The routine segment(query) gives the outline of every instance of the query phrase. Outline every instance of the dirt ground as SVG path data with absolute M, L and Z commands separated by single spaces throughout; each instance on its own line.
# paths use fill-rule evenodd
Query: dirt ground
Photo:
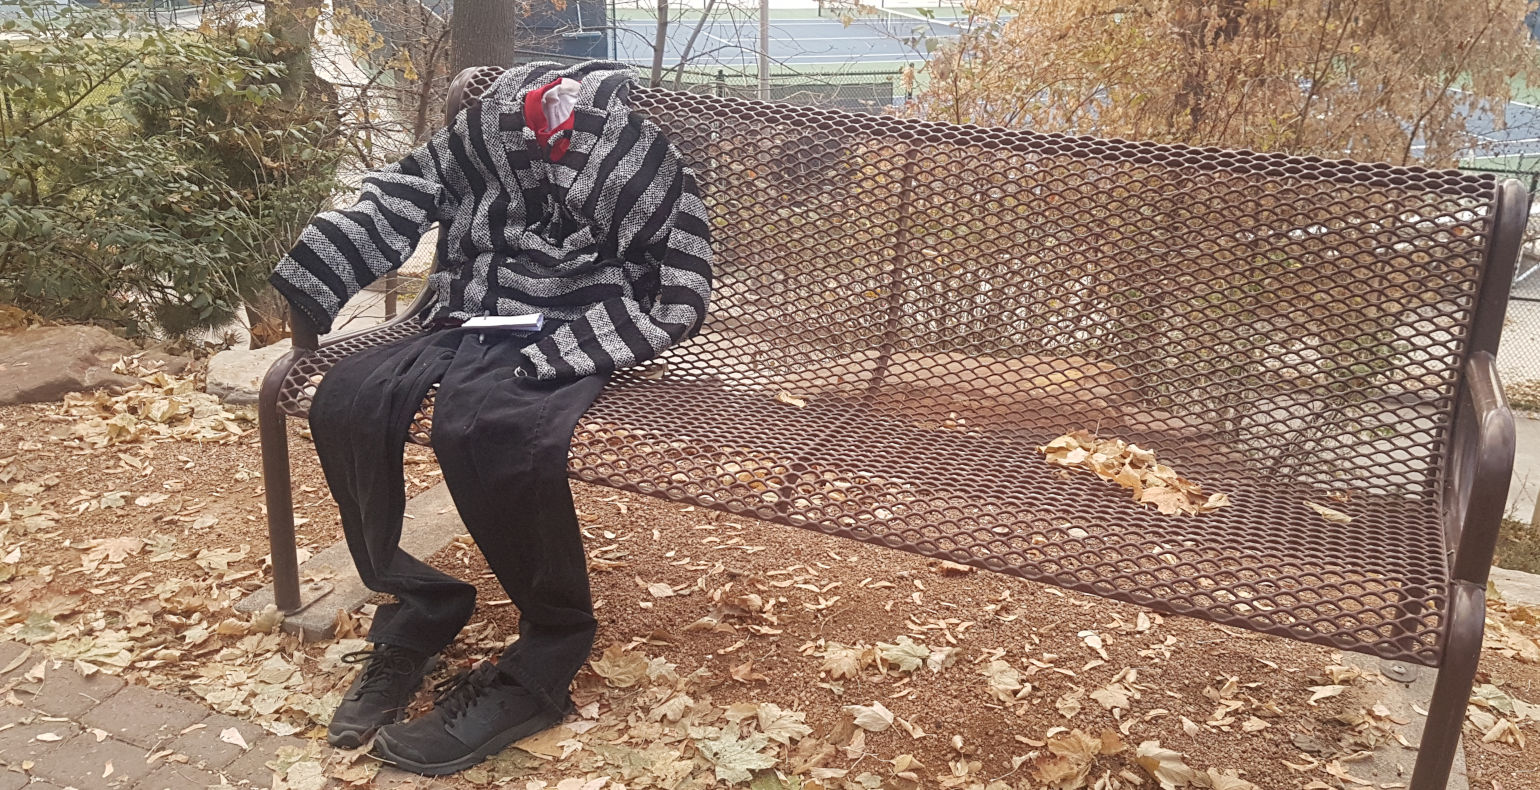
M 684 788 L 1142 787 L 1297 788 L 1368 787 L 1353 772 L 1366 751 L 1407 749 L 1390 735 L 1393 716 L 1376 705 L 1388 681 L 1345 666 L 1335 651 L 1189 620 L 799 530 L 575 483 L 601 625 L 593 662 L 580 674 L 573 694 L 580 713 L 566 724 L 455 778 L 455 787 Z M 188 387 L 165 381 L 136 395 L 86 402 L 0 408 L 0 634 L 261 723 L 272 732 L 310 736 L 314 748 L 275 760 L 275 787 L 289 787 L 295 764 L 319 761 L 336 781 L 371 787 L 377 762 L 324 747 L 324 724 L 352 669 L 338 660 L 367 629 L 367 614 L 339 617 L 341 639 L 308 645 L 274 631 L 274 618 L 236 616 L 233 602 L 268 581 L 258 443 L 248 414 L 209 412 L 206 402 L 169 417 L 163 400 L 190 399 Z M 1488 685 L 1465 732 L 1473 788 L 1540 789 L 1540 642 L 1540 611 L 1495 603 L 1479 683 Z M 517 614 L 466 537 L 434 556 L 435 565 L 479 584 L 482 605 L 434 681 L 496 654 L 516 630 Z M 340 539 L 337 518 L 302 425 L 291 422 L 300 544 L 314 552 Z M 408 492 L 417 494 L 440 481 L 430 450 L 408 447 Z

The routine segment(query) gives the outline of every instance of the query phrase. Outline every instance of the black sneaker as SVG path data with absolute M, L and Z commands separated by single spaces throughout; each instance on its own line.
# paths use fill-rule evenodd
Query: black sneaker
M 327 734 L 327 741 L 338 748 L 355 749 L 363 745 L 380 727 L 400 720 L 423 678 L 434 664 L 434 656 L 391 645 L 375 645 L 373 651 L 359 651 L 343 655 L 343 662 L 364 664 L 333 715 Z
M 484 663 L 447 682 L 432 711 L 414 720 L 381 728 L 374 745 L 374 755 L 402 769 L 429 776 L 452 774 L 473 766 L 517 741 L 542 731 L 560 722 L 567 712 L 553 712 L 544 706 L 526 689 L 491 663 Z

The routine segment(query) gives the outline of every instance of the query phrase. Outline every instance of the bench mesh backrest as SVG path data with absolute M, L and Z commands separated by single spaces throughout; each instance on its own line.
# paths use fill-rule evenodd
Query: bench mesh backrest
M 578 476 L 976 564 L 1101 594 L 1342 647 L 1435 663 L 1447 572 L 1438 512 L 1443 456 L 1492 219 L 1494 182 L 1489 176 L 955 126 L 639 88 L 633 104 L 663 128 L 698 172 L 715 227 L 718 273 L 710 319 L 699 337 L 665 354 L 666 366 L 620 375 L 580 429 L 572 463 Z M 1162 516 L 1084 474 L 1065 479 L 1044 465 L 1035 447 L 1076 428 L 1138 442 L 1206 488 L 1230 493 L 1235 506 L 1198 517 Z M 1355 515 L 1350 525 L 1330 524 L 1304 505 L 1308 499 Z
M 640 109 L 663 127 L 699 171 L 718 230 L 719 274 L 712 319 L 702 339 L 670 355 L 671 374 L 718 379 L 731 388 L 814 397 L 863 398 L 900 419 L 1045 439 L 1071 429 L 1097 430 L 1155 446 L 1196 476 L 1212 480 L 1307 482 L 1329 488 L 1433 498 L 1485 248 L 1494 183 L 1486 175 L 979 129 L 643 90 L 635 98 Z

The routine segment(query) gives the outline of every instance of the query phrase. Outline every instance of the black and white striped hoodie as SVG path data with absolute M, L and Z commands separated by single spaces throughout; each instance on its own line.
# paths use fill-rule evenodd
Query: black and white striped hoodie
M 480 105 L 458 114 L 453 123 L 404 159 L 365 178 L 360 201 L 350 208 L 318 214 L 270 278 L 273 285 L 326 332 L 343 304 L 371 282 L 402 265 L 428 227 L 439 222 L 438 271 L 429 278 L 437 300 L 429 319 L 450 322 L 478 315 L 544 314 L 546 327 L 522 349 L 542 379 L 576 377 L 633 365 L 698 331 L 704 318 L 710 291 L 712 259 L 706 215 L 693 174 L 657 126 L 631 111 L 626 97 L 635 73 L 620 63 L 592 62 L 568 68 L 552 63 L 536 63 L 506 72 L 485 94 Z M 550 162 L 523 118 L 525 94 L 564 76 L 582 83 L 571 130 L 557 135 L 570 135 L 570 147 L 557 163 Z

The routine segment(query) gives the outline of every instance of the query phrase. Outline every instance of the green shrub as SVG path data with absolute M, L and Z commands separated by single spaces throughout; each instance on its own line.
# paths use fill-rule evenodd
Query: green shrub
M 0 24 L 7 37 L 0 40 L 0 299 L 53 318 L 110 322 L 133 334 L 179 334 L 223 325 L 266 292 L 262 280 L 299 229 L 334 190 L 339 150 L 337 120 L 280 94 L 284 67 L 261 30 L 233 28 L 217 31 L 135 29 L 132 19 L 110 10 L 54 9 L 46 15 L 24 3 L 22 16 Z

